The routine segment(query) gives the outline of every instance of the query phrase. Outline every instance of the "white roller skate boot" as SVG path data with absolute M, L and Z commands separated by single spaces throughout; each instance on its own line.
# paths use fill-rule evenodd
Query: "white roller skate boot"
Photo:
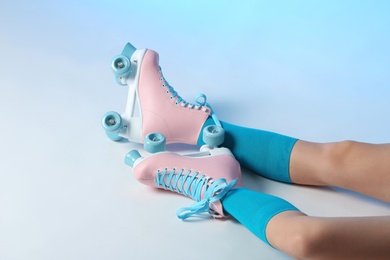
M 195 97 L 195 105 L 184 100 L 167 82 L 162 73 L 159 63 L 159 55 L 154 51 L 146 49 L 137 49 L 129 43 L 125 47 L 121 54 L 114 57 L 111 66 L 118 83 L 129 87 L 127 104 L 125 112 L 120 115 L 116 112 L 108 112 L 103 116 L 102 124 L 109 138 L 116 141 L 125 138 L 132 142 L 140 143 L 144 143 L 144 139 L 147 134 L 153 132 L 158 132 L 166 137 L 166 143 L 176 143 L 197 144 L 203 126 L 206 120 L 210 117 L 214 120 L 215 125 L 206 127 L 203 132 L 204 141 L 211 146 L 216 146 L 222 143 L 224 139 L 224 132 L 218 119 L 212 110 L 210 105 L 206 101 L 206 96 L 202 94 Z M 138 103 L 140 116 L 136 117 L 134 113 L 136 103 Z
M 181 209 L 176 213 L 180 219 L 184 219 L 196 214 L 207 212 L 215 218 L 221 218 L 225 217 L 220 200 L 226 195 L 229 190 L 241 185 L 241 170 L 238 162 L 227 148 L 216 148 L 211 150 L 187 155 L 180 155 L 175 153 L 165 152 L 156 153 L 146 158 L 142 157 L 137 150 L 133 150 L 128 153 L 125 158 L 125 163 L 133 167 L 133 174 L 138 181 L 148 186 L 159 188 L 179 193 L 193 199 L 198 202 L 190 206 Z

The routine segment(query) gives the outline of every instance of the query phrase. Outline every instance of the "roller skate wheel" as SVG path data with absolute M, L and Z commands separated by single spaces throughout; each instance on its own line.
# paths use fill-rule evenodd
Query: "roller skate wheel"
M 120 115 L 116 112 L 111 111 L 104 114 L 102 120 L 102 125 L 108 137 L 112 140 L 117 141 L 121 139 L 122 138 L 118 136 L 119 131 L 122 129 L 122 119 Z
M 150 133 L 146 135 L 144 139 L 144 148 L 147 152 L 151 153 L 155 153 L 160 152 L 165 150 L 166 143 L 166 139 L 163 134 L 157 133 Z
M 132 167 L 133 167 L 135 162 L 138 158 L 142 158 L 141 157 L 140 153 L 136 150 L 131 150 L 133 151 L 128 152 L 126 155 L 124 160 L 126 164 Z
M 113 72 L 116 77 L 126 77 L 130 74 L 131 70 L 131 64 L 129 58 L 121 54 L 120 55 L 116 55 L 112 60 L 111 67 Z
M 225 132 L 223 128 L 219 126 L 215 125 L 210 125 L 206 127 L 205 127 L 203 131 L 203 141 L 210 147 L 216 147 L 224 142 L 224 138 Z

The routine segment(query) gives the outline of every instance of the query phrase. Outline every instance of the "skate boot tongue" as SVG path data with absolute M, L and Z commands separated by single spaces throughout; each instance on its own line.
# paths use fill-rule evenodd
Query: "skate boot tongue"
M 207 212 L 214 217 L 217 218 L 223 217 L 222 212 L 221 213 L 214 210 L 211 205 L 215 203 L 220 201 L 233 187 L 237 183 L 237 178 L 229 183 L 227 183 L 225 179 L 219 179 L 215 181 L 210 186 L 206 187 L 204 199 L 188 207 L 184 207 L 178 210 L 177 215 L 179 219 L 185 219 L 195 214 L 200 214 L 204 212 Z
M 188 207 L 181 208 L 177 213 L 178 218 L 185 219 L 193 215 L 208 212 L 214 217 L 220 217 L 224 213 L 215 211 L 210 207 L 213 203 L 217 202 L 225 196 L 229 190 L 233 188 L 237 181 L 237 178 L 229 183 L 223 178 L 213 180 L 209 177 L 198 172 L 193 173 L 189 170 L 185 172 L 183 169 L 176 171 L 176 169 L 169 170 L 165 169 L 162 171 L 157 170 L 156 177 L 156 186 L 168 190 L 184 195 L 193 199 L 197 202 Z

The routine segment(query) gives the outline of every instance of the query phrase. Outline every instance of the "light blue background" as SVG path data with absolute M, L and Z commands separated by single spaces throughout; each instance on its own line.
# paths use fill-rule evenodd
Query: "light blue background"
M 267 246 L 234 221 L 205 220 L 194 223 L 183 223 L 175 218 L 175 210 L 192 202 L 177 195 L 152 191 L 139 184 L 132 178 L 130 169 L 123 164 L 123 156 L 128 150 L 141 147 L 134 144 L 109 142 L 99 125 L 102 114 L 109 110 L 124 111 L 127 89 L 116 85 L 109 67 L 110 59 L 120 52 L 127 40 L 139 48 L 149 48 L 158 51 L 165 77 L 185 99 L 189 100 L 198 93 L 205 93 L 217 114 L 223 121 L 277 132 L 306 140 L 324 142 L 348 139 L 378 143 L 389 142 L 390 80 L 390 1 L 61 1 L 8 1 L 2 2 L 0 12 L 0 132 L 0 259 L 156 259 L 158 254 L 164 257 L 198 259 L 205 255 L 227 259 L 289 259 L 285 255 Z M 277 183 L 255 176 L 244 170 L 244 183 L 250 188 L 284 197 L 308 214 L 324 216 L 390 215 L 390 208 L 388 204 L 357 194 L 333 188 L 300 187 Z M 189 147 L 175 147 L 183 151 Z

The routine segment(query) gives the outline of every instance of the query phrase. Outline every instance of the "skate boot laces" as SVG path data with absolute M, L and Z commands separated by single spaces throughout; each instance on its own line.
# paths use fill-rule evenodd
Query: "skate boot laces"
M 207 108 L 210 109 L 210 115 L 213 119 L 216 124 L 217 125 L 221 127 L 221 124 L 218 118 L 214 112 L 210 104 L 208 102 L 207 104 L 207 99 L 205 94 L 198 94 L 195 98 L 195 104 L 188 102 L 182 98 L 166 80 L 163 75 L 161 67 L 159 65 L 159 72 L 161 75 L 162 87 L 166 87 L 167 89 L 167 94 L 171 94 L 170 97 L 172 99 L 176 97 L 177 98 L 175 104 L 177 105 L 181 105 L 182 107 L 186 107 L 190 109 L 195 109 L 199 110 L 202 109 L 202 111 L 207 112 Z
M 168 190 L 184 195 L 193 199 L 197 202 L 190 206 L 181 208 L 177 213 L 178 218 L 185 219 L 195 214 L 200 214 L 204 212 L 207 212 L 213 216 L 218 216 L 218 213 L 212 210 L 209 205 L 223 198 L 227 193 L 237 183 L 237 178 L 229 183 L 224 179 L 222 178 L 215 180 L 205 175 L 198 172 L 194 172 L 193 175 L 191 170 L 185 171 L 183 168 L 177 171 L 174 167 L 170 172 L 166 167 L 163 171 L 157 170 L 155 179 L 156 183 L 156 186 Z M 201 197 L 203 191 L 203 200 Z

